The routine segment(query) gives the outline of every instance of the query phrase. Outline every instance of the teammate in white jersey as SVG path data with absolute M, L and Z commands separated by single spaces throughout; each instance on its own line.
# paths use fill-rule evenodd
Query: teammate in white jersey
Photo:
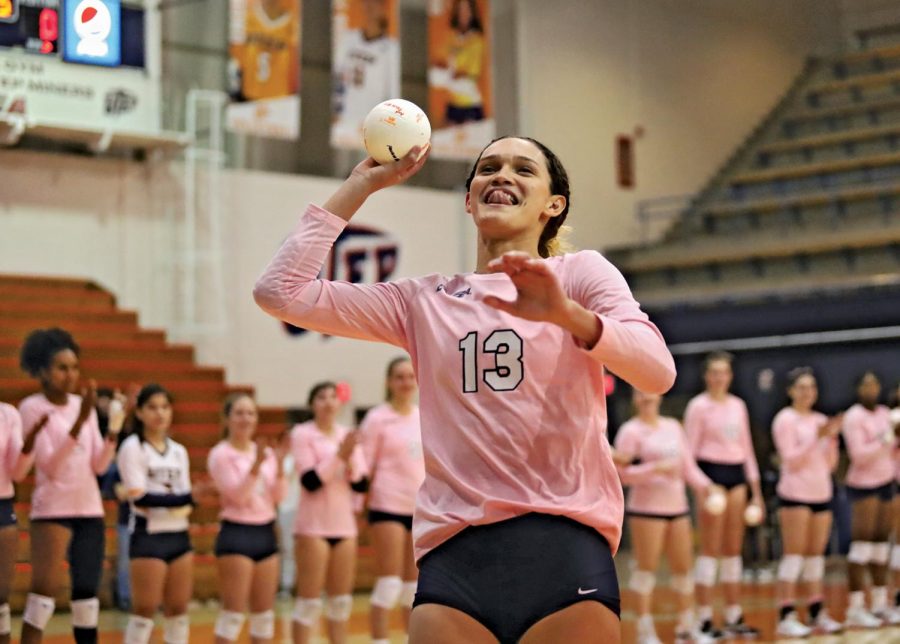
M 159 606 L 163 607 L 166 644 L 186 644 L 189 634 L 188 603 L 192 595 L 193 579 L 193 554 L 188 531 L 188 518 L 193 506 L 188 454 L 184 446 L 168 437 L 173 415 L 171 394 L 159 384 L 147 384 L 138 394 L 135 412 L 134 433 L 123 442 L 118 454 L 117 461 L 122 481 L 132 505 L 131 539 L 130 543 L 132 614 L 129 619 L 124 640 L 126 644 L 148 644 L 154 625 L 153 618 Z

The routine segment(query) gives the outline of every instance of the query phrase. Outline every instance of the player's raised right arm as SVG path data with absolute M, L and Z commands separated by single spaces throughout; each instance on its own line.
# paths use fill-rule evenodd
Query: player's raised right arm
M 322 267 L 336 239 L 353 215 L 372 193 L 405 180 L 421 167 L 427 155 L 414 148 L 406 158 L 394 164 L 379 166 L 371 158 L 362 162 L 323 207 L 309 206 L 294 231 L 288 236 L 255 285 L 253 295 L 257 304 L 270 315 L 299 327 L 332 335 L 384 342 L 406 348 L 405 322 L 407 299 L 417 287 L 413 280 L 367 285 L 317 279 Z

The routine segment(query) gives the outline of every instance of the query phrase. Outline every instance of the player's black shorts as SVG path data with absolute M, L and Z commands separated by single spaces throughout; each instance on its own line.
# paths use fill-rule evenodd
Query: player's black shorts
M 6 527 L 12 525 L 16 525 L 17 519 L 14 510 L 14 497 L 0 499 L 0 528 Z
M 883 485 L 869 488 L 846 486 L 848 497 L 851 502 L 861 501 L 869 497 L 877 495 L 880 500 L 887 502 L 892 501 L 896 491 L 896 483 L 892 481 Z
M 385 521 L 392 521 L 402 524 L 407 531 L 411 533 L 413 517 L 412 515 L 404 515 L 396 514 L 370 509 L 368 512 L 368 523 L 372 524 Z
M 256 562 L 262 561 L 278 553 L 278 546 L 275 526 L 275 522 L 260 525 L 246 524 L 223 520 L 215 545 L 215 556 L 236 555 L 241 555 L 249 558 Z
M 670 522 L 681 518 L 690 516 L 690 512 L 684 512 L 672 514 L 666 514 L 650 513 L 630 511 L 626 511 L 626 516 L 633 518 L 643 518 L 660 520 L 664 520 Z
M 439 604 L 462 611 L 480 622 L 503 644 L 518 642 L 528 629 L 545 617 L 581 601 L 598 601 L 619 616 L 620 602 L 618 582 L 609 543 L 596 530 L 566 517 L 533 513 L 487 525 L 468 527 L 424 556 L 419 562 L 419 580 L 414 605 Z
M 129 554 L 129 559 L 146 558 L 159 559 L 169 564 L 185 554 L 192 551 L 192 547 L 188 531 L 147 533 L 146 520 L 142 517 L 135 517 L 135 527 L 131 534 Z
M 801 501 L 793 500 L 778 496 L 779 507 L 785 508 L 792 507 L 807 507 L 813 514 L 822 512 L 831 511 L 831 500 L 819 503 L 812 503 Z
M 747 483 L 743 464 L 731 464 L 719 463 L 710 461 L 698 460 L 697 463 L 699 467 L 707 476 L 712 482 L 729 490 Z

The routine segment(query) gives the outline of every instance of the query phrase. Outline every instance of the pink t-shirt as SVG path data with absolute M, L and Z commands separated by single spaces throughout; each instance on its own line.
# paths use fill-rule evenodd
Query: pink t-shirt
M 6 403 L 0 403 L 0 499 L 8 499 L 14 496 L 13 482 L 17 463 L 20 457 L 23 441 L 21 417 L 15 407 Z
M 669 516 L 686 513 L 689 509 L 684 482 L 696 490 L 703 490 L 712 483 L 707 476 L 700 470 L 690 452 L 682 427 L 677 420 L 661 416 L 656 425 L 651 425 L 636 417 L 623 424 L 616 435 L 615 442 L 616 449 L 641 461 L 636 464 L 618 467 L 622 484 L 630 487 L 625 508 L 630 512 Z M 677 465 L 671 472 L 656 472 L 657 462 L 669 460 Z
M 297 475 L 301 477 L 310 470 L 315 470 L 323 486 L 314 491 L 304 490 L 296 513 L 294 534 L 330 538 L 342 538 L 355 537 L 358 532 L 354 510 L 354 493 L 349 484 L 368 475 L 362 449 L 357 444 L 347 464 L 338 455 L 339 446 L 344 438 L 351 430 L 343 426 L 335 425 L 332 435 L 327 435 L 312 421 L 296 425 L 291 432 L 291 451 L 295 459 Z
M 252 443 L 248 451 L 239 451 L 228 440 L 223 440 L 212 449 L 208 457 L 208 470 L 220 494 L 221 506 L 220 519 L 238 523 L 257 525 L 268 524 L 276 519 L 276 506 L 284 497 L 287 491 L 287 482 L 284 476 L 279 476 L 277 458 L 272 449 L 266 448 L 266 456 L 256 475 L 250 473 L 257 457 L 258 446 Z
M 891 482 L 895 476 L 893 455 L 896 442 L 894 438 L 889 409 L 885 406 L 879 404 L 872 412 L 859 404 L 854 404 L 844 415 L 842 432 L 846 445 L 850 461 L 850 465 L 846 477 L 846 485 L 859 488 L 872 488 L 881 486 Z
M 775 416 L 772 426 L 773 441 L 781 460 L 780 477 L 777 487 L 777 494 L 784 499 L 808 503 L 824 503 L 831 500 L 833 491 L 832 480 L 832 472 L 837 462 L 838 454 L 837 438 L 819 438 L 818 429 L 828 421 L 826 416 L 818 412 L 802 414 L 791 407 L 785 407 Z
M 37 437 L 34 449 L 26 460 L 28 469 L 34 462 L 36 471 L 36 483 L 31 502 L 31 518 L 103 517 L 104 512 L 96 477 L 106 472 L 115 454 L 115 442 L 104 440 L 100 434 L 96 412 L 92 410 L 75 441 L 69 434 L 78 416 L 82 397 L 69 393 L 66 405 L 56 407 L 41 392 L 25 398 L 19 406 L 23 426 L 31 428 L 44 414 L 49 414 L 48 422 Z
M 688 404 L 684 416 L 684 425 L 693 455 L 697 461 L 705 461 L 723 464 L 742 464 L 748 481 L 759 481 L 759 471 L 750 431 L 748 411 L 743 400 L 729 393 L 722 401 L 715 401 L 707 392 L 695 396 Z
M 616 551 L 621 535 L 623 496 L 606 435 L 604 366 L 644 392 L 665 392 L 675 380 L 674 362 L 659 332 L 643 313 L 618 270 L 598 253 L 588 250 L 545 260 L 559 278 L 568 296 L 597 315 L 603 330 L 597 345 L 588 350 L 557 325 L 523 320 L 485 305 L 482 300 L 487 293 L 510 301 L 517 290 L 506 274 L 435 275 L 368 285 L 316 279 L 346 221 L 311 205 L 256 284 L 253 297 L 269 314 L 303 328 L 339 336 L 386 342 L 409 352 L 419 381 L 426 478 L 418 493 L 413 532 L 417 559 L 470 525 L 489 524 L 532 512 L 563 515 L 597 529 Z
M 415 406 L 408 415 L 400 415 L 388 402 L 373 408 L 367 413 L 360 426 L 361 442 L 372 481 L 369 491 L 368 504 L 371 509 L 383 512 L 402 515 L 414 515 L 416 495 L 425 477 L 425 469 L 422 448 L 419 408 Z

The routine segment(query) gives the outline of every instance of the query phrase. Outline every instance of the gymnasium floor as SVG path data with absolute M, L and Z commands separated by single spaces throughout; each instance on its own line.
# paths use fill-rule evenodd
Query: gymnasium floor
M 815 644 L 900 644 L 900 628 L 886 628 L 875 631 L 854 631 L 835 636 L 812 637 L 804 640 L 776 640 L 774 636 L 776 617 L 774 598 L 774 586 L 770 584 L 745 584 L 745 605 L 747 623 L 763 630 L 763 636 L 756 642 L 794 641 Z M 666 588 L 658 588 L 654 609 L 657 619 L 657 633 L 663 642 L 672 643 L 676 618 L 674 599 Z M 193 643 L 213 642 L 213 625 L 216 615 L 215 606 L 197 606 L 191 611 Z M 356 595 L 354 603 L 349 644 L 368 644 L 367 627 L 368 596 Z M 120 643 L 127 616 L 119 611 L 103 611 L 100 624 L 101 631 L 100 644 Z M 68 614 L 60 614 L 53 617 L 44 641 L 48 644 L 68 644 L 71 640 Z M 276 642 L 289 642 L 289 621 L 291 600 L 279 600 L 278 611 L 279 619 Z M 626 591 L 624 599 L 622 644 L 629 644 L 635 641 L 634 613 L 630 608 L 630 599 Z M 846 591 L 838 579 L 832 578 L 826 592 L 829 605 L 845 606 L 846 602 Z M 400 644 L 404 642 L 399 614 L 393 614 L 391 644 Z M 154 643 L 162 643 L 161 627 L 157 627 Z M 14 634 L 19 632 L 20 620 L 14 617 Z M 830 613 L 836 619 L 843 619 L 843 610 Z M 249 642 L 245 629 L 244 637 L 239 642 Z M 323 636 L 316 642 L 327 642 Z

